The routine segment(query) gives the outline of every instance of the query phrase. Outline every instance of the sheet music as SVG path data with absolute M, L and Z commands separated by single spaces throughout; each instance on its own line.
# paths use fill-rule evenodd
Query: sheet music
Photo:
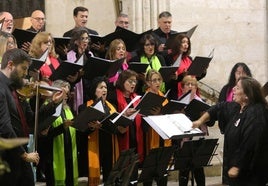
M 102 112 L 103 113 L 105 113 L 103 105 L 101 99 L 98 103 L 93 106 L 93 108 L 94 108 Z
M 139 96 L 137 96 L 132 100 L 131 101 L 123 110 L 119 115 L 112 120 L 113 123 L 115 123 L 124 113 L 131 105 L 139 99 L 142 97 L 138 95 Z
M 79 65 L 83 66 L 84 62 L 84 55 L 82 55 L 75 63 Z
M 42 55 L 39 59 L 40 60 L 45 62 L 47 58 L 49 50 L 48 52 L 48 48 Z
M 61 114 L 62 109 L 63 105 L 63 103 L 59 104 L 56 108 L 56 110 L 55 113 L 51 116 L 59 117 Z
M 165 97 L 167 98 L 168 95 L 171 90 L 172 89 L 168 89 L 164 96 Z
M 170 114 L 162 115 L 150 116 L 144 117 L 144 118 L 151 127 L 164 139 L 169 139 L 174 136 L 189 134 L 189 135 L 194 134 L 202 133 L 203 132 L 199 129 L 195 128 L 194 130 L 192 127 L 192 122 L 186 115 L 179 113 L 181 114 Z
M 179 97 L 179 102 L 187 105 L 190 103 L 191 99 L 191 91 L 190 91 L 186 93 L 187 94 L 180 99 Z
M 179 55 L 179 56 L 172 66 L 175 67 L 179 67 L 181 62 L 182 56 L 182 54 Z

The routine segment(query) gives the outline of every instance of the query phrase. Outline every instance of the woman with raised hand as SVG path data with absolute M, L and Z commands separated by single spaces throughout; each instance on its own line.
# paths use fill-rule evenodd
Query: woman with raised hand
M 221 102 L 212 107 L 197 120 L 193 122 L 194 129 L 209 120 L 218 120 L 220 127 L 224 128 L 225 133 L 225 139 L 224 137 L 226 161 L 228 168 L 228 181 L 230 185 L 265 185 L 268 181 L 268 162 L 267 158 L 268 150 L 268 140 L 267 136 L 268 128 L 267 124 L 268 120 L 267 116 L 268 110 L 267 112 L 268 107 L 267 102 L 262 94 L 260 82 L 250 77 L 240 77 L 240 78 L 233 89 L 233 102 Z

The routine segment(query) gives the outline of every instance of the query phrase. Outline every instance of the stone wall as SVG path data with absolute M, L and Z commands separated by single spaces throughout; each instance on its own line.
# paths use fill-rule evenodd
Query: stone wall
M 198 56 L 207 56 L 213 48 L 215 48 L 214 57 L 209 67 L 207 76 L 201 81 L 218 90 L 227 82 L 231 69 L 236 62 L 245 62 L 250 68 L 255 78 L 263 84 L 268 80 L 268 66 L 267 47 L 268 43 L 267 30 L 267 4 L 265 0 L 238 0 L 234 1 L 230 0 L 190 0 L 186 1 L 180 0 L 118 0 L 122 2 L 122 11 L 130 16 L 130 29 L 138 33 L 145 31 L 151 28 L 157 28 L 157 17 L 160 12 L 167 10 L 171 12 L 173 16 L 173 29 L 179 31 L 185 31 L 198 24 L 198 26 L 191 39 L 192 45 L 192 57 Z M 109 0 L 59 0 L 55 1 L 46 1 L 47 30 L 52 32 L 56 36 L 61 35 L 74 26 L 72 15 L 73 8 L 77 6 L 86 6 L 89 10 L 89 16 L 88 27 L 96 30 L 102 35 L 106 35 L 114 30 L 114 22 L 116 15 L 115 1 Z

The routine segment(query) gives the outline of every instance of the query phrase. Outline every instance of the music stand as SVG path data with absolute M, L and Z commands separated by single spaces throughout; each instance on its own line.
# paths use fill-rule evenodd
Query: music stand
M 119 157 L 112 170 L 109 175 L 107 180 L 104 184 L 104 186 L 114 186 L 129 185 L 131 176 L 133 171 L 136 164 L 139 160 L 138 154 L 135 153 L 135 149 L 130 149 L 121 152 Z
M 166 176 L 168 164 L 170 163 L 171 157 L 173 155 L 175 148 L 176 147 L 172 146 L 170 147 L 163 147 L 152 149 L 146 157 L 143 164 L 142 171 L 138 180 L 140 182 L 142 182 L 156 180 L 156 181 L 165 176 Z
M 206 166 L 211 166 L 210 163 L 212 159 L 213 156 L 216 155 L 215 152 L 218 146 L 218 139 L 207 139 L 201 138 L 203 139 L 195 140 L 191 140 L 184 142 L 182 148 L 181 148 L 176 152 L 175 161 L 175 169 L 187 169 L 191 171 L 192 172 L 191 183 L 192 186 L 194 185 L 194 179 L 193 170 L 196 168 L 200 168 Z

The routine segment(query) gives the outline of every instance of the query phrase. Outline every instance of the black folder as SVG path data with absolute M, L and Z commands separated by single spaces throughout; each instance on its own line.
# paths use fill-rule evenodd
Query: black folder
M 36 32 L 29 31 L 16 28 L 15 29 L 12 34 L 13 34 L 16 39 L 18 48 L 21 48 L 23 44 L 23 43 L 28 42 L 32 43 L 31 42 L 34 37 L 35 37 L 36 33 Z
M 172 46 L 174 42 L 174 40 L 176 36 L 182 34 L 186 34 L 190 39 L 196 29 L 198 25 L 197 25 L 195 26 L 189 30 L 187 31 L 175 33 L 170 35 L 170 36 L 167 40 L 165 44 L 165 47 L 168 49 L 172 48 Z
M 66 61 L 62 61 L 64 62 L 61 62 L 59 67 L 55 70 L 49 78 L 49 79 L 53 81 L 59 79 L 66 80 L 66 78 L 70 75 L 75 75 L 79 70 L 83 68 L 84 67 L 80 64 Z
M 32 62 L 30 66 L 29 65 L 29 70 L 27 71 L 34 71 L 38 70 L 44 65 L 45 61 L 38 59 L 34 58 L 30 58 L 32 59 Z
M 35 71 L 40 69 L 44 64 L 47 58 L 48 54 L 48 48 L 42 55 L 39 59 L 34 58 L 30 58 L 32 59 L 32 63 L 30 64 L 28 72 L 29 71 Z
M 134 71 L 138 73 L 145 73 L 147 68 L 148 68 L 149 64 L 147 64 L 139 62 L 130 62 L 129 65 L 129 69 Z
M 138 48 L 138 44 L 140 39 L 144 34 L 148 34 L 152 32 L 152 29 L 149 30 L 139 34 L 131 31 L 130 30 L 119 27 L 116 27 L 115 31 L 102 37 L 97 35 L 90 35 L 91 41 L 93 43 L 99 44 L 100 43 L 106 45 L 104 46 L 109 46 L 110 43 L 115 39 L 122 39 L 124 42 L 126 46 L 126 50 L 130 52 Z
M 60 46 L 66 46 L 67 47 L 69 45 L 70 41 L 71 38 L 69 37 L 53 37 L 55 42 L 55 48 L 59 47 Z
M 88 123 L 92 121 L 101 121 L 104 117 L 105 119 L 105 113 L 102 112 L 90 106 L 88 107 L 87 107 L 74 118 L 74 122 L 73 126 L 79 130 L 82 131 L 86 131 L 88 128 Z
M 196 99 L 193 99 L 185 109 L 185 113 L 189 118 L 189 119 L 193 121 L 198 119 L 201 116 L 202 112 L 203 112 L 209 109 L 210 107 L 209 105 L 203 102 Z
M 212 59 L 213 58 L 207 57 L 196 56 L 193 61 L 192 63 L 189 67 L 187 71 L 188 71 L 188 75 L 195 75 L 197 77 L 201 77 L 201 76 L 205 71 L 208 67 L 210 62 Z
M 152 112 L 152 109 L 157 107 L 162 108 L 162 106 L 163 102 L 167 99 L 164 97 L 150 92 L 146 92 L 146 93 L 142 98 L 141 100 L 135 108 L 136 110 L 140 110 L 139 113 L 146 116 L 151 115 L 152 115 L 151 110 Z
M 180 112 L 184 109 L 187 105 L 176 100 L 169 100 L 169 102 L 162 108 L 161 113 L 164 114 L 172 114 Z
M 125 58 L 123 58 L 116 60 L 109 60 L 97 57 L 90 57 L 86 64 L 84 66 L 85 75 L 83 76 L 88 79 L 92 79 L 96 77 L 97 76 L 102 76 L 106 75 L 109 79 L 109 77 L 113 77 L 115 75 L 122 65 L 123 61 L 124 63 Z
M 85 131 L 88 127 L 88 123 L 92 121 L 99 121 L 102 125 L 101 129 L 109 133 L 116 133 L 118 125 L 119 126 L 126 127 L 132 124 L 132 120 L 131 120 L 124 116 L 120 116 L 115 122 L 111 121 L 120 114 L 116 112 L 115 112 L 109 115 L 106 114 L 93 107 L 89 106 L 91 107 L 86 107 L 85 110 L 84 110 L 75 117 L 74 122 L 74 127 L 81 131 Z
M 170 81 L 172 76 L 174 75 L 178 68 L 179 67 L 169 66 L 162 66 L 159 70 L 160 73 L 162 77 L 164 82 L 166 82 Z

